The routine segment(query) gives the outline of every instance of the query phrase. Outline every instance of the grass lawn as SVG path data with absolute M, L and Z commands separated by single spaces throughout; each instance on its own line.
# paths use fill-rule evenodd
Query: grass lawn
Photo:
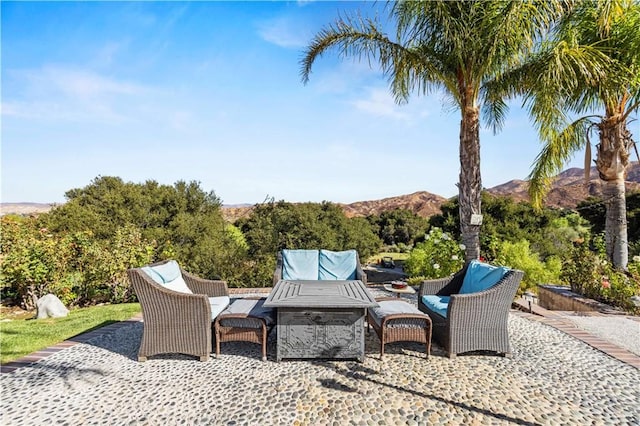
M 388 256 L 393 257 L 391 258 L 395 261 L 403 261 L 407 259 L 409 255 L 409 253 L 384 252 L 375 255 L 369 258 L 367 263 L 375 263 L 380 259 L 383 257 Z
M 108 325 L 112 323 L 128 319 L 141 311 L 139 303 L 130 303 L 128 304 L 106 305 L 71 310 L 68 316 L 63 318 L 37 320 L 33 319 L 20 319 L 0 322 L 0 363 L 6 363 L 38 350 L 45 348 L 95 328 Z

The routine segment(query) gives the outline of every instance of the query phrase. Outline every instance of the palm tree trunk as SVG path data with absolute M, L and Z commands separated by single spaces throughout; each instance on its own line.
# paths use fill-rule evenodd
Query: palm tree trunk
M 459 194 L 459 211 L 462 243 L 466 246 L 465 257 L 467 262 L 480 258 L 480 244 L 479 239 L 480 225 L 472 223 L 472 215 L 481 215 L 481 192 L 482 188 L 480 168 L 479 118 L 479 111 L 477 107 L 467 107 L 463 109 L 460 132 L 460 157 Z
M 631 136 L 624 121 L 615 116 L 606 118 L 599 124 L 600 142 L 597 146 L 597 155 L 596 166 L 601 179 L 605 181 L 603 192 L 606 210 L 605 231 L 606 252 L 614 267 L 619 270 L 626 270 L 628 262 L 628 244 L 626 210 L 625 189 L 625 180 L 629 159 L 629 150 L 632 144 Z
M 628 261 L 628 251 L 627 230 L 626 211 L 625 188 L 624 180 L 616 180 L 614 181 L 606 181 L 603 190 L 603 195 L 606 201 L 605 237 L 607 256 L 612 262 L 615 268 L 621 270 L 626 270 Z

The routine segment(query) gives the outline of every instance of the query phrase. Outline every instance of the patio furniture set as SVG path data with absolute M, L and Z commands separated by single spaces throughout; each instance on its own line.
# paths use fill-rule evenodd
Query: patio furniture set
M 262 361 L 267 360 L 267 338 L 271 329 L 276 328 L 276 362 L 286 358 L 356 359 L 362 362 L 365 356 L 364 329 L 373 327 L 380 341 L 380 358 L 384 357 L 385 344 L 407 341 L 422 343 L 428 359 L 432 335 L 442 346 L 450 358 L 461 352 L 484 350 L 510 355 L 507 322 L 508 311 L 522 277 L 523 272 L 472 261 L 456 274 L 446 279 L 422 281 L 418 293 L 418 308 L 399 298 L 401 293 L 416 292 L 411 288 L 389 287 L 398 297 L 374 298 L 367 289 L 366 278 L 355 250 L 337 252 L 325 250 L 282 250 L 278 255 L 273 289 L 266 298 L 241 298 L 231 301 L 226 282 L 199 278 L 181 269 L 177 262 L 171 260 L 129 270 L 128 274 L 141 305 L 144 324 L 138 359 L 145 362 L 150 356 L 168 353 L 181 353 L 197 357 L 202 361 L 208 360 L 215 341 L 215 355 L 220 356 L 220 343 L 235 341 L 251 342 L 261 345 Z

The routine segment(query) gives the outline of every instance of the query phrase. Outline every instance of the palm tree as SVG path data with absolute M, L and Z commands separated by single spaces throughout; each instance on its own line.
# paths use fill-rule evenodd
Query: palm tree
M 512 88 L 524 94 L 531 116 L 536 123 L 544 146 L 530 174 L 530 196 L 535 205 L 540 206 L 554 176 L 579 149 L 586 148 L 585 169 L 587 180 L 591 164 L 590 132 L 597 130 L 600 143 L 596 145 L 596 165 L 600 178 L 604 181 L 603 194 L 606 211 L 605 229 L 606 251 L 615 268 L 626 270 L 628 260 L 628 248 L 625 191 L 625 179 L 631 151 L 635 146 L 628 127 L 632 113 L 638 110 L 640 98 L 640 3 L 632 0 L 599 0 L 578 3 L 576 8 L 561 20 L 550 43 L 540 45 L 540 50 L 520 69 L 504 79 L 512 79 Z M 599 111 L 601 115 L 586 115 L 572 121 L 567 116 L 574 117 Z
M 406 102 L 413 91 L 423 94 L 439 89 L 450 97 L 461 113 L 459 142 L 460 146 L 459 202 L 461 238 L 466 248 L 466 261 L 478 258 L 480 253 L 479 238 L 481 215 L 481 189 L 479 127 L 481 114 L 494 131 L 500 130 L 507 108 L 503 101 L 490 96 L 486 89 L 486 84 L 520 62 L 563 9 L 560 1 L 550 0 L 546 2 L 532 1 L 427 1 L 423 2 L 403 1 L 393 3 L 389 10 L 397 26 L 396 40 L 392 40 L 385 34 L 376 20 L 357 18 L 340 19 L 317 34 L 309 45 L 301 62 L 302 82 L 308 82 L 314 60 L 330 49 L 336 48 L 343 57 L 356 57 L 378 62 L 383 73 L 389 80 L 390 89 L 397 102 Z

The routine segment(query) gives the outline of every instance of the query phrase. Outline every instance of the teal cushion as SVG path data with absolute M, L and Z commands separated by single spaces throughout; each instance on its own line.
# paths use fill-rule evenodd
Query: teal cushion
M 150 267 L 146 266 L 141 268 L 143 272 L 145 272 L 152 280 L 158 284 L 164 284 L 164 281 L 160 275 Z
M 488 289 L 497 283 L 509 270 L 509 268 L 503 267 L 498 267 L 474 260 L 469 263 L 459 294 L 466 294 L 478 292 Z
M 437 313 L 446 319 L 447 316 L 448 304 L 450 300 L 450 296 L 426 295 L 422 297 L 423 303 L 431 310 Z
M 174 259 L 170 261 L 163 264 L 147 267 L 142 268 L 152 279 L 160 284 L 171 282 L 175 280 L 176 278 L 181 277 L 181 273 L 180 268 L 178 264 Z M 157 281 L 159 277 L 161 281 Z
M 179 292 L 192 294 L 192 291 L 188 287 L 183 279 L 179 265 L 175 260 L 173 260 L 161 265 L 151 266 L 146 266 L 141 268 L 153 281 L 168 289 Z
M 319 257 L 319 280 L 353 280 L 356 278 L 357 258 L 356 250 L 350 250 L 337 252 L 326 250 L 320 250 Z
M 282 250 L 283 267 L 282 278 L 286 280 L 318 280 L 318 263 L 319 255 L 318 250 Z

